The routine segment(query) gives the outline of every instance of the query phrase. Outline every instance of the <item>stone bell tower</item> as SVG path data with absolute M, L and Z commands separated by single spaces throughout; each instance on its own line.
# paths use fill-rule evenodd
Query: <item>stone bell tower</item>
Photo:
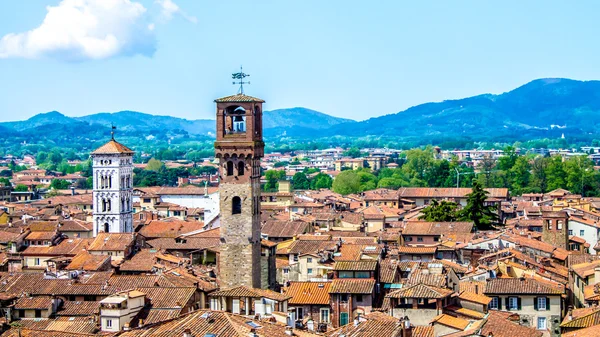
M 242 90 L 239 94 L 216 99 L 216 129 L 215 156 L 219 159 L 220 225 L 221 241 L 219 263 L 220 277 L 223 289 L 243 285 L 257 288 L 261 288 L 260 185 L 260 159 L 264 154 L 264 145 L 262 131 L 262 99 L 245 95 Z
M 100 232 L 114 233 L 123 232 L 133 232 L 133 209 L 132 205 L 133 181 L 133 151 L 115 140 L 114 135 L 110 141 L 91 153 L 93 164 L 93 234 L 94 238 Z

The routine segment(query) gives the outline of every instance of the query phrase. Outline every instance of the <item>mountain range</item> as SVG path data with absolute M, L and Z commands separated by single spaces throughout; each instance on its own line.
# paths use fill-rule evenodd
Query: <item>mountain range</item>
M 338 136 L 355 137 L 372 136 L 411 140 L 416 139 L 423 143 L 438 143 L 448 139 L 466 138 L 481 141 L 497 141 L 506 142 L 542 138 L 555 138 L 563 135 L 581 140 L 600 139 L 600 81 L 583 81 L 550 78 L 535 80 L 511 91 L 499 95 L 486 94 L 460 99 L 418 105 L 397 113 L 358 121 L 330 116 L 324 113 L 301 107 L 264 111 L 264 133 L 267 137 L 274 138 L 283 136 L 309 139 Z M 158 116 L 140 112 L 126 111 L 111 113 L 98 113 L 80 117 L 69 117 L 55 111 L 36 115 L 26 120 L 0 123 L 0 139 L 7 143 L 12 137 L 21 141 L 31 136 L 38 141 L 46 139 L 58 144 L 57 137 L 72 142 L 78 139 L 94 139 L 99 133 L 108 134 L 113 124 L 130 137 L 136 137 L 142 140 L 161 135 L 169 137 L 205 137 L 209 139 L 214 135 L 215 121 L 206 119 L 190 120 L 168 116 Z M 69 134 L 74 132 L 80 137 L 75 139 Z

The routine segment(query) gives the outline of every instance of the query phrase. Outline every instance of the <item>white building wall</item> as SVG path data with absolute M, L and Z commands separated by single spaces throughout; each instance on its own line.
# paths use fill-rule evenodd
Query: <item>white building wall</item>
M 589 254 L 596 255 L 597 253 L 593 248 L 598 242 L 600 229 L 596 227 L 586 224 L 579 222 L 576 220 L 570 219 L 568 222 L 568 230 L 574 234 L 568 236 L 577 236 L 583 238 L 586 242 L 590 244 Z M 583 235 L 581 234 L 583 230 Z

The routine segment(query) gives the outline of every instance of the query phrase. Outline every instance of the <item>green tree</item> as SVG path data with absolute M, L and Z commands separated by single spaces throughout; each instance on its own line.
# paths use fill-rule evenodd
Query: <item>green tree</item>
M 307 177 L 305 173 L 301 172 L 296 172 L 292 179 L 293 184 L 293 188 L 297 190 L 306 190 L 310 188 L 310 182 Z
M 342 155 L 347 157 L 356 158 L 363 156 L 359 148 L 355 147 L 353 147 L 349 149 L 345 151 L 344 151 Z
M 19 184 L 15 186 L 14 191 L 21 192 L 23 192 L 28 191 L 28 187 L 27 186 L 22 184 Z
M 318 173 L 310 182 L 310 188 L 314 190 L 325 189 L 329 189 L 332 187 L 333 179 L 328 175 L 324 173 Z
M 377 188 L 377 177 L 373 174 L 367 169 L 362 169 L 356 171 L 360 179 L 360 192 L 370 190 Z
M 474 224 L 474 228 L 478 230 L 488 230 L 493 228 L 493 225 L 498 223 L 498 216 L 494 207 L 485 205 L 485 202 L 487 198 L 488 192 L 484 190 L 478 182 L 474 180 L 472 191 L 467 196 L 467 204 L 459 213 L 460 220 L 465 221 L 472 221 Z
M 510 186 L 514 194 L 518 195 L 522 194 L 529 184 L 531 173 L 531 166 L 528 161 L 526 157 L 521 156 L 516 158 L 514 165 L 509 169 L 510 180 Z
M 332 185 L 334 192 L 344 195 L 356 193 L 360 192 L 361 188 L 361 179 L 357 172 L 352 170 L 347 170 L 339 173 L 335 178 Z
M 564 164 L 560 156 L 553 156 L 547 159 L 547 164 L 545 170 L 545 174 L 547 178 L 547 188 L 549 191 L 560 188 L 566 188 L 566 177 L 567 175 L 564 168 Z
M 164 165 L 161 161 L 154 158 L 151 158 L 148 162 L 145 168 L 145 170 L 152 171 L 159 171 Z
M 272 166 L 275 168 L 285 167 L 289 165 L 289 163 L 285 161 L 279 161 L 281 162 L 277 162 Z
M 445 201 L 438 202 L 437 200 L 432 200 L 432 203 L 428 206 L 421 210 L 422 215 L 418 217 L 419 219 L 432 222 L 433 221 L 456 221 L 457 217 L 458 204 L 453 202 Z
M 548 161 L 546 157 L 537 156 L 533 161 L 531 166 L 531 170 L 530 185 L 529 190 L 536 193 L 544 193 L 548 191 L 548 184 L 547 171 Z
M 278 181 L 286 178 L 286 175 L 284 170 L 268 170 L 265 172 L 265 176 L 266 182 L 264 186 L 264 190 L 268 192 L 272 192 L 277 190 L 278 188 Z
M 53 179 L 51 182 L 50 187 L 53 189 L 60 190 L 69 189 L 71 185 L 68 181 L 61 179 Z

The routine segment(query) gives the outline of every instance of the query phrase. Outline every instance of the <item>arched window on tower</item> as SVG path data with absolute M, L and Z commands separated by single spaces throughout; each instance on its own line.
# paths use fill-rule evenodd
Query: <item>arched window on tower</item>
M 126 210 L 125 207 L 125 199 L 123 196 L 121 199 L 121 211 L 125 211 Z
M 105 212 L 106 210 L 106 200 L 103 198 L 101 202 L 102 202 L 102 211 Z
M 103 230 L 105 233 L 109 233 L 109 231 L 110 227 L 108 223 L 104 223 Z
M 237 165 L 238 167 L 238 176 L 243 176 L 244 174 L 245 165 L 244 161 L 239 161 Z
M 229 161 L 226 163 L 227 175 L 230 176 L 234 175 L 234 165 L 232 161 Z
M 112 175 L 109 175 L 108 178 L 108 187 L 111 188 L 112 188 Z
M 112 200 L 111 199 L 107 199 L 107 211 L 111 211 L 111 204 Z
M 232 198 L 232 213 L 233 215 L 237 214 L 241 214 L 241 198 L 238 196 L 236 196 Z

